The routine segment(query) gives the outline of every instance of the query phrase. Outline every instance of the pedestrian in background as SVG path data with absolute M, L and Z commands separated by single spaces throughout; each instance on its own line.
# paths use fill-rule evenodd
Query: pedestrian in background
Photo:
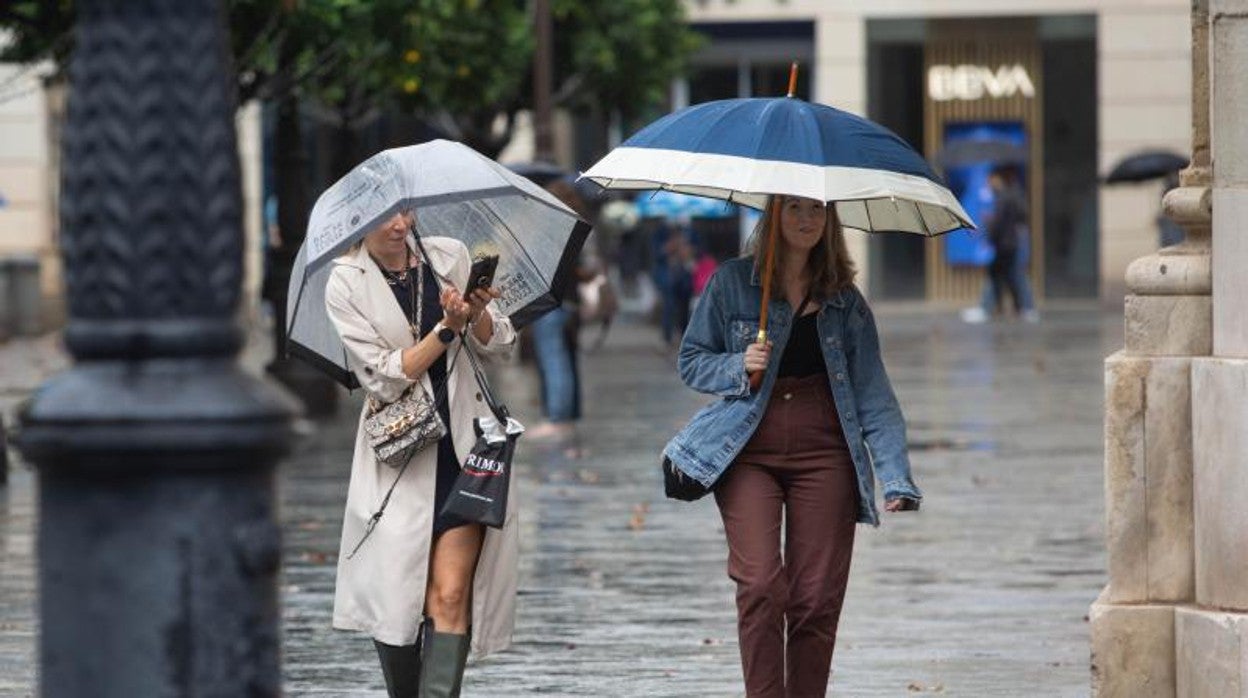
M 583 251 L 574 270 L 574 285 L 561 304 L 533 322 L 531 333 L 541 386 L 540 391 L 544 421 L 526 431 L 529 440 L 569 442 L 575 440 L 577 424 L 582 417 L 582 393 L 579 360 L 580 307 L 579 298 L 575 290 L 580 283 L 593 279 L 598 271 L 591 264 L 586 252 Z M 586 207 L 570 182 L 563 180 L 556 180 L 545 188 L 587 221 Z M 579 455 L 578 451 L 569 455 Z
M 885 372 L 872 313 L 853 282 L 855 273 L 835 211 L 818 200 L 786 196 L 781 200 L 773 294 L 781 301 L 767 328 L 774 343 L 756 344 L 761 295 L 759 261 L 772 207 L 756 228 L 753 257 L 728 261 L 716 272 L 693 316 L 679 354 L 679 374 L 690 388 L 722 398 L 701 411 L 664 451 L 682 472 L 719 473 L 713 492 L 722 517 L 729 549 L 728 574 L 736 582 L 740 649 L 747 695 L 751 698 L 825 696 L 840 613 L 848 581 L 856 522 L 878 523 L 874 491 L 876 477 L 883 485 L 886 511 L 917 509 L 922 495 L 912 481 L 902 413 Z M 759 390 L 753 393 L 747 376 L 756 371 L 765 372 Z
M 654 259 L 652 272 L 655 284 L 659 291 L 662 305 L 661 326 L 664 349 L 674 349 L 678 344 L 689 323 L 691 302 L 694 294 L 694 279 L 693 272 L 696 256 L 696 245 L 687 221 L 678 221 L 670 224 L 665 224 L 656 229 L 652 241 Z
M 986 223 L 988 239 L 994 249 L 994 256 L 986 271 L 986 279 L 979 306 L 965 309 L 961 315 L 966 322 L 976 324 L 987 321 L 1003 309 L 1005 291 L 1009 291 L 1016 315 L 1027 322 L 1037 322 L 1039 318 L 1027 272 L 1030 241 L 1029 208 L 1015 168 L 1002 167 L 994 170 L 989 176 L 988 182 L 993 194 L 993 206 Z
M 714 274 L 718 269 L 719 264 L 717 259 L 707 251 L 703 250 L 698 257 L 693 267 L 692 276 L 693 299 L 691 309 L 695 308 Z
M 466 360 L 448 361 L 465 336 L 481 353 L 506 353 L 514 343 L 512 324 L 488 303 L 497 294 L 489 289 L 463 299 L 457 289 L 466 289 L 471 263 L 467 247 L 455 239 L 438 237 L 421 238 L 430 258 L 422 258 L 410 233 L 417 221 L 398 213 L 335 262 L 326 289 L 326 310 L 346 348 L 348 365 L 368 395 L 383 403 L 393 402 L 417 383 L 439 402 L 439 413 L 448 431 L 438 444 L 417 452 L 403 472 L 379 463 L 363 427 L 366 407 L 357 430 L 337 572 L 333 627 L 367 633 L 374 639 L 390 698 L 458 696 L 469 649 L 480 656 L 509 646 L 514 622 L 518 536 L 513 516 L 500 531 L 440 514 L 464 459 L 476 441 L 472 420 L 491 415 Z M 381 518 L 373 519 L 384 497 L 388 503 Z

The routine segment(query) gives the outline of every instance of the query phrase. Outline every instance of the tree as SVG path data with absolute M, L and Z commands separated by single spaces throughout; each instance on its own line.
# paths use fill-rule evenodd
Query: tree
M 339 160 L 354 158 L 351 136 L 355 123 L 374 110 L 391 107 L 419 113 L 442 130 L 493 157 L 511 138 L 517 112 L 529 106 L 533 19 L 524 0 L 229 0 L 227 4 L 237 71 L 240 103 L 253 98 L 274 102 L 293 91 L 298 99 L 314 102 L 334 113 L 343 126 Z M 555 41 L 556 106 L 582 111 L 617 112 L 629 120 L 662 103 L 668 83 L 682 71 L 689 55 L 699 45 L 698 35 L 686 26 L 682 0 L 551 0 Z M 15 0 L 0 12 L 0 28 L 10 28 L 13 39 L 0 52 L 0 59 L 15 61 L 50 58 L 63 68 L 72 45 L 73 0 Z
M 493 158 L 510 141 L 518 112 L 528 107 L 531 93 L 532 17 L 519 0 L 415 0 L 409 46 L 397 75 L 400 106 L 419 111 L 449 134 Z M 552 4 L 555 41 L 556 105 L 576 110 L 617 111 L 628 119 L 663 103 L 669 82 L 682 72 L 689 56 L 700 44 L 700 36 L 687 27 L 681 0 L 555 0 Z
M 0 5 L 0 30 L 9 30 L 8 42 L 0 47 L 0 61 L 22 63 L 49 59 L 59 68 L 67 65 L 72 43 L 73 0 L 14 0 L 6 5 Z
M 618 111 L 628 120 L 665 101 L 666 91 L 672 80 L 684 71 L 689 55 L 702 44 L 701 36 L 687 27 L 681 0 L 615 0 L 596 2 L 576 0 L 552 0 L 552 11 L 555 20 L 556 70 L 560 86 L 556 91 L 556 101 L 577 109 L 601 108 Z
M 226 0 L 240 103 L 257 99 L 275 104 L 278 122 L 274 163 L 281 244 L 271 251 L 264 294 L 278 309 L 275 336 L 278 357 L 282 356 L 284 304 L 290 266 L 301 243 L 313 197 L 308 188 L 300 114 L 305 105 L 314 104 L 333 116 L 338 128 L 332 169 L 340 175 L 365 156 L 357 151 L 356 126 L 372 112 L 395 108 L 419 114 L 449 135 L 494 158 L 511 139 L 517 115 L 529 103 L 533 48 L 532 18 L 524 0 Z M 556 104 L 574 109 L 615 111 L 629 118 L 662 103 L 666 87 L 698 44 L 697 35 L 686 27 L 681 0 L 552 0 L 555 34 Z M 53 59 L 61 76 L 72 48 L 73 0 L 14 0 L 0 10 L 0 30 L 10 30 L 10 43 L 0 48 L 0 60 Z

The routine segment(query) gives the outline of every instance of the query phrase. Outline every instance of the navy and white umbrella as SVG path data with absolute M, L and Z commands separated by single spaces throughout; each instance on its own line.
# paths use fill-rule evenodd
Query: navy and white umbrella
M 436 140 L 427 143 L 383 151 L 360 164 L 331 186 L 318 199 L 311 213 L 306 238 L 298 253 L 291 275 L 287 313 L 288 350 L 351 388 L 358 384 L 347 366 L 345 349 L 325 309 L 325 289 L 332 267 L 331 260 L 397 212 L 416 210 L 419 235 L 457 238 L 466 245 L 471 255 L 497 254 L 500 259 L 493 286 L 503 295 L 493 303 L 518 329 L 558 306 L 568 292 L 575 289 L 574 267 L 590 227 L 549 192 L 459 142 Z
M 835 108 L 791 97 L 730 99 L 705 103 L 679 110 L 646 126 L 586 171 L 582 176 L 606 188 L 625 190 L 660 189 L 722 199 L 762 210 L 771 195 L 795 195 L 834 203 L 842 226 L 872 232 L 897 231 L 931 236 L 974 225 L 953 194 L 916 151 L 889 130 L 869 120 Z

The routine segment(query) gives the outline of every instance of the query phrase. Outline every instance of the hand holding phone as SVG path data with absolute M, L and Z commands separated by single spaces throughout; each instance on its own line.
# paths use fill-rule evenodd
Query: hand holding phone
M 482 255 L 474 259 L 469 274 L 468 282 L 463 294 L 464 299 L 470 299 L 475 291 L 482 289 L 490 289 L 493 283 L 499 260 L 499 255 Z

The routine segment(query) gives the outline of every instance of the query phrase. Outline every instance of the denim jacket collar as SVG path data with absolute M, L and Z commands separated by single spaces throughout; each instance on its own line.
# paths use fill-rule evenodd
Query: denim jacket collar
M 837 308 L 842 308 L 846 307 L 846 302 L 847 290 L 843 289 L 831 298 L 825 301 L 825 305 L 830 305 Z M 761 281 L 759 267 L 758 263 L 751 263 L 750 285 L 757 287 L 761 287 Z

